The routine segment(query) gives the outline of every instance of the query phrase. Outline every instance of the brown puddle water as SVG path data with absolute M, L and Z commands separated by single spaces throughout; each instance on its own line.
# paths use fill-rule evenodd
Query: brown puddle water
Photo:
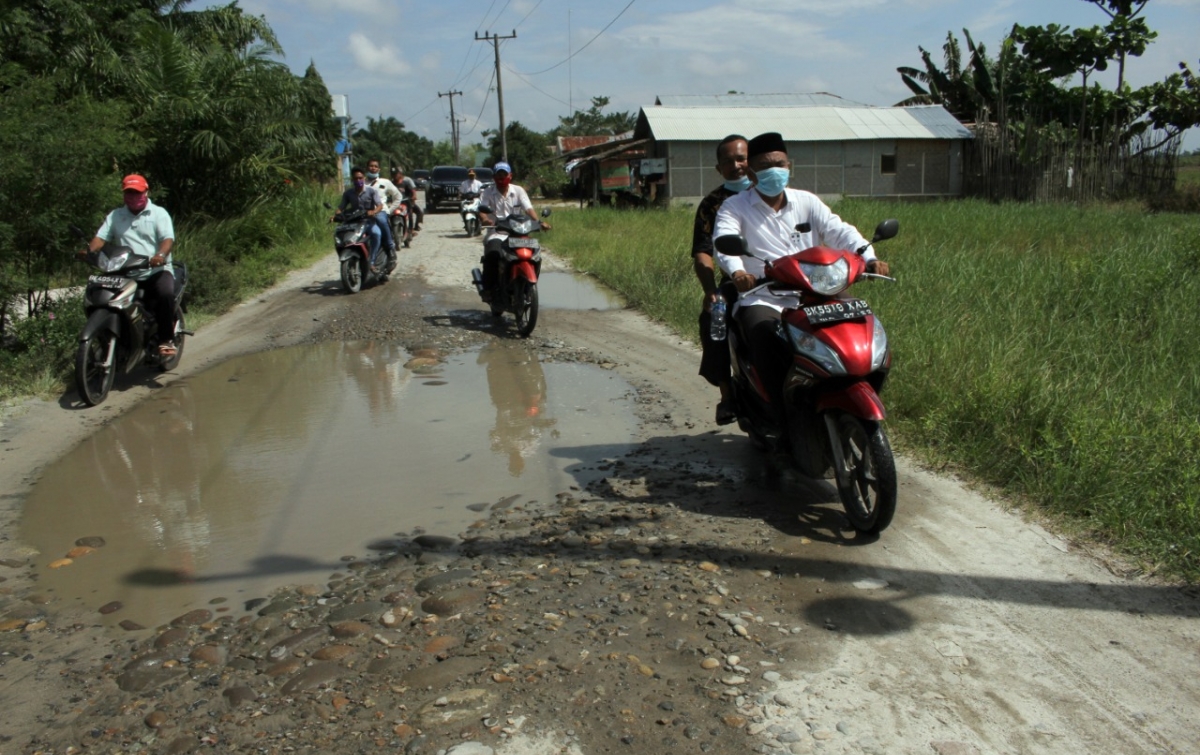
M 580 274 L 547 272 L 538 277 L 539 307 L 547 309 L 596 310 L 622 309 L 625 305 L 620 296 L 588 277 Z
M 46 471 L 26 502 L 20 537 L 38 549 L 39 585 L 63 603 L 76 602 L 91 611 L 118 600 L 124 608 L 99 619 L 112 625 L 126 618 L 150 627 L 206 603 L 227 601 L 231 608 L 285 584 L 321 582 L 374 540 L 420 532 L 455 536 L 483 515 L 480 510 L 510 495 L 543 502 L 589 479 L 578 468 L 617 454 L 631 442 L 635 428 L 632 390 L 619 376 L 591 365 L 542 363 L 521 344 L 499 343 L 431 365 L 407 364 L 410 356 L 397 346 L 366 341 L 295 347 L 235 359 L 168 387 L 91 437 Z M 102 536 L 107 544 L 59 568 L 46 568 L 86 536 Z

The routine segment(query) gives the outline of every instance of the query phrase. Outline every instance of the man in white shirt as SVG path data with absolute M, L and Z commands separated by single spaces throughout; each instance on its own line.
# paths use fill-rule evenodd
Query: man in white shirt
M 853 226 L 846 223 L 815 195 L 806 191 L 787 188 L 791 165 L 782 136 L 774 131 L 754 137 L 748 144 L 748 173 L 755 184 L 754 188 L 726 199 L 717 213 L 713 233 L 714 240 L 726 235 L 742 235 L 755 256 L 773 260 L 819 244 L 838 249 L 856 250 L 869 243 Z M 779 344 L 778 325 L 784 308 L 799 306 L 795 297 L 782 297 L 766 293 L 753 293 L 739 298 L 735 314 L 747 338 L 755 368 L 772 402 L 781 410 L 783 406 L 782 386 L 790 364 L 790 354 Z M 760 259 L 729 256 L 717 252 L 717 263 L 732 279 L 740 293 L 755 288 L 766 267 Z M 869 246 L 863 256 L 868 262 L 867 271 L 888 275 L 888 265 L 876 257 Z
M 477 195 L 482 191 L 483 185 L 477 178 L 475 170 L 468 170 L 467 178 L 460 186 L 460 194 L 464 197 L 471 195 Z
M 512 168 L 507 162 L 498 162 L 493 166 L 494 184 L 484 189 L 481 198 L 481 206 L 487 207 L 492 212 L 482 215 L 485 224 L 494 226 L 495 219 L 523 213 L 536 220 L 538 216 L 526 191 L 521 187 L 511 183 Z M 490 301 L 497 279 L 500 256 L 506 235 L 492 227 L 484 240 L 483 275 L 483 301 Z M 542 221 L 540 226 L 547 231 L 551 228 L 549 223 Z
M 394 250 L 398 250 L 398 246 L 395 242 L 391 229 L 391 220 L 394 210 L 402 203 L 403 197 L 401 193 L 391 181 L 381 176 L 380 171 L 380 161 L 372 158 L 368 163 L 366 178 L 367 178 L 367 186 L 374 188 L 382 197 L 384 201 L 384 207 L 383 212 L 377 215 L 376 219 L 380 226 L 384 244 Z

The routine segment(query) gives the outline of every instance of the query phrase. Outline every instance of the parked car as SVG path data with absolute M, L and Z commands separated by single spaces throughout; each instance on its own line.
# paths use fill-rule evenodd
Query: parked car
M 432 170 L 428 184 L 425 189 L 425 212 L 433 212 L 441 205 L 453 204 L 457 210 L 460 186 L 467 177 L 468 169 L 460 166 L 437 166 Z
M 421 190 L 427 189 L 431 171 L 422 169 L 413 171 L 412 177 L 417 188 Z

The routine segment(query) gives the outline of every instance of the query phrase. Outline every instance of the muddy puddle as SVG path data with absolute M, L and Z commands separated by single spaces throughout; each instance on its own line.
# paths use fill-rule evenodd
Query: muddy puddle
M 546 272 L 539 276 L 538 281 L 539 307 L 547 309 L 596 310 L 620 309 L 625 306 L 620 296 L 587 276 L 571 273 Z
M 20 538 L 38 548 L 39 585 L 59 603 L 95 610 L 118 602 L 122 607 L 97 619 L 111 625 L 127 619 L 150 627 L 208 603 L 223 611 L 285 584 L 322 583 L 350 557 L 363 558 L 374 541 L 420 534 L 457 535 L 492 506 L 553 500 L 556 494 L 590 481 L 579 470 L 628 446 L 635 429 L 632 389 L 617 375 L 589 364 L 543 363 L 523 344 L 500 343 L 444 359 L 415 357 L 395 346 L 377 343 L 330 343 L 271 351 L 236 359 L 169 387 L 92 436 L 45 472 L 26 504 Z M 84 538 L 103 537 L 104 545 L 51 568 Z

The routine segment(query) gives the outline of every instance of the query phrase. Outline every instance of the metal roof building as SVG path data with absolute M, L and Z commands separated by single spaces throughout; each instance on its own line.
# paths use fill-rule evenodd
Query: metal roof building
M 654 106 L 641 109 L 633 137 L 652 140 L 649 156 L 665 162 L 665 173 L 656 174 L 654 192 L 658 200 L 696 202 L 723 181 L 715 169 L 715 146 L 728 134 L 739 133 L 749 137 L 771 130 L 783 134 L 793 166 L 791 186 L 826 196 L 957 196 L 962 194 L 962 158 L 964 141 L 973 135 L 941 106 L 875 107 L 854 103 L 826 93 L 810 94 L 678 96 L 659 96 Z

